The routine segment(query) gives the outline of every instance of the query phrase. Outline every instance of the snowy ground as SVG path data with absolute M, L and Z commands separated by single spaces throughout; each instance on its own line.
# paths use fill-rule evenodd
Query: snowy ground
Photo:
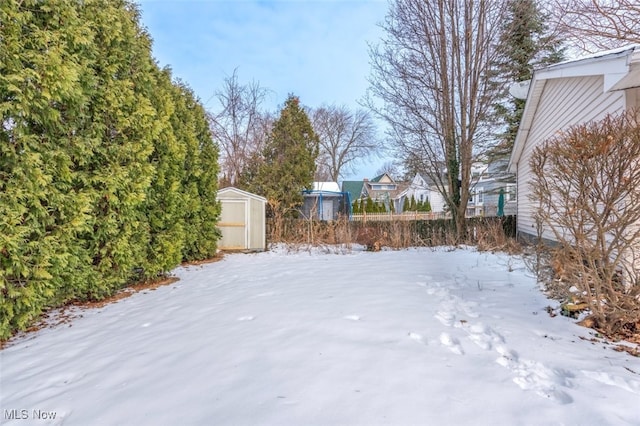
M 414 249 L 374 253 L 359 251 L 341 254 L 278 251 L 248 255 L 228 255 L 220 262 L 177 269 L 178 283 L 137 294 L 99 309 L 85 310 L 71 323 L 21 337 L 1 352 L 0 407 L 5 424 L 126 425 L 636 425 L 640 424 L 640 359 L 612 350 L 612 346 L 580 339 L 594 336 L 565 317 L 550 317 L 544 309 L 552 303 L 544 298 L 519 259 L 470 250 Z M 55 420 L 35 419 L 43 413 Z

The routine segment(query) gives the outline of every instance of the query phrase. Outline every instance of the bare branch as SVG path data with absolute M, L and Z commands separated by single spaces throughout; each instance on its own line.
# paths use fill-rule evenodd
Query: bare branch
M 271 120 L 268 115 L 261 112 L 260 107 L 269 91 L 253 81 L 245 85 L 238 83 L 237 69 L 233 71 L 232 76 L 225 79 L 222 89 L 215 94 L 220 107 L 219 111 L 210 116 L 210 126 L 215 139 L 221 147 L 221 171 L 224 183 L 236 186 L 241 175 L 245 170 L 248 162 L 253 155 L 261 150 L 267 136 Z
M 424 165 L 423 172 L 435 182 L 453 214 L 460 235 L 468 198 L 471 167 L 476 149 L 485 142 L 483 138 L 490 133 L 484 129 L 499 92 L 490 83 L 489 78 L 495 66 L 500 33 L 500 26 L 504 12 L 500 2 L 485 0 L 395 0 L 391 4 L 386 20 L 382 27 L 387 35 L 378 45 L 369 47 L 372 70 L 369 95 L 365 102 L 375 113 L 390 125 L 389 135 L 394 141 L 399 151 L 408 158 L 421 161 Z M 384 106 L 379 106 L 376 100 L 381 100 Z
M 567 41 L 580 50 L 590 52 L 618 47 L 632 43 L 640 43 L 640 3 L 636 0 L 550 0 L 548 10 L 554 18 L 556 27 L 567 36 Z
M 600 122 L 577 126 L 535 148 L 530 163 L 533 174 L 531 200 L 540 203 L 536 213 L 537 222 L 546 228 L 561 247 L 564 255 L 562 267 L 567 278 L 585 294 L 590 307 L 600 326 L 613 331 L 622 324 L 612 324 L 611 320 L 624 314 L 632 324 L 640 320 L 640 304 L 636 298 L 640 291 L 637 263 L 640 255 L 640 189 L 640 128 L 634 113 L 615 117 L 608 117 Z
M 345 175 L 354 170 L 354 166 L 359 162 L 377 153 L 380 148 L 380 142 L 376 134 L 376 126 L 370 114 L 361 108 L 352 112 L 347 106 L 320 106 L 311 112 L 311 118 L 314 129 L 320 140 L 320 151 L 318 159 L 318 177 L 336 182 Z

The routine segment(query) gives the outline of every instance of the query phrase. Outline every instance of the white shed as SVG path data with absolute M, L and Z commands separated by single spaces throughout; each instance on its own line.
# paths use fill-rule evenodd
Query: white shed
M 218 199 L 221 204 L 221 214 L 218 226 L 222 234 L 218 247 L 222 250 L 257 251 L 262 251 L 266 249 L 266 222 L 265 209 L 267 200 L 263 197 L 232 187 L 227 187 L 218 191 Z

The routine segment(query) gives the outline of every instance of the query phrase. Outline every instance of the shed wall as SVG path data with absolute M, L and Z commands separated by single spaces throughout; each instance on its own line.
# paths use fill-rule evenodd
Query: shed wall
M 249 250 L 266 250 L 266 228 L 265 207 L 265 203 L 255 199 L 251 199 L 249 206 L 249 215 L 251 219 L 251 222 L 249 230 Z

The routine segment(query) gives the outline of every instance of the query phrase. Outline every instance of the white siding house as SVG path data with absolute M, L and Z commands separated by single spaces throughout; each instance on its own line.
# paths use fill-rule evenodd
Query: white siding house
M 395 208 L 397 212 L 403 212 L 404 199 L 409 199 L 413 196 L 416 202 L 425 202 L 428 200 L 431 206 L 431 211 L 434 213 L 443 213 L 444 211 L 445 202 L 443 197 L 437 189 L 437 188 L 430 178 L 419 173 L 417 173 L 407 187 L 407 188 L 399 193 L 394 200 L 395 204 Z
M 609 114 L 619 114 L 628 109 L 640 107 L 640 45 L 633 45 L 583 58 L 557 64 L 535 71 L 529 86 L 525 107 L 508 168 L 510 172 L 516 175 L 517 209 L 517 231 L 520 236 L 535 236 L 537 232 L 533 215 L 537 206 L 529 197 L 532 175 L 529 162 L 534 148 L 560 131 L 572 126 L 602 119 Z M 543 238 L 553 239 L 552 234 L 547 231 L 542 234 Z

